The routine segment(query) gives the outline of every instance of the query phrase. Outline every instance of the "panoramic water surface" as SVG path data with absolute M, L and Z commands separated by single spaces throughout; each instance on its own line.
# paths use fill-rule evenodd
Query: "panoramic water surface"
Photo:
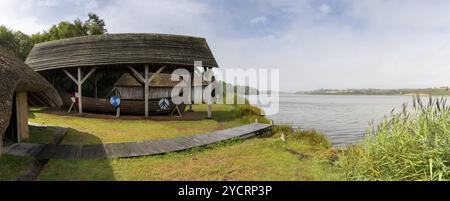
M 396 107 L 396 111 L 400 111 L 403 103 L 408 102 L 410 106 L 412 103 L 412 97 L 408 96 L 344 96 L 332 95 L 328 96 L 324 95 L 308 95 L 280 94 L 280 108 L 278 114 L 269 116 L 268 117 L 274 120 L 274 124 L 290 124 L 295 127 L 308 128 L 313 128 L 324 133 L 330 139 L 334 146 L 344 146 L 350 144 L 357 143 L 362 139 L 365 132 L 368 127 L 371 120 L 378 122 L 386 115 L 389 115 L 392 109 Z

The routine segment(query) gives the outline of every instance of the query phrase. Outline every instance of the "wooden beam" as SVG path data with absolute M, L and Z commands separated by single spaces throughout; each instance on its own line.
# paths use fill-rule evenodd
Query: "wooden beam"
M 82 100 L 82 75 L 81 68 L 79 67 L 77 68 L 78 74 L 78 84 L 77 82 L 78 88 L 78 106 L 79 114 L 82 114 L 83 113 Z
M 145 117 L 148 117 L 149 115 L 149 99 L 148 101 L 149 97 L 149 69 L 148 65 L 145 65 L 144 70 L 144 90 L 145 108 Z
M 149 83 L 158 75 L 166 68 L 166 66 L 162 66 L 162 67 L 158 69 L 155 73 L 152 74 L 148 81 Z
M 62 71 L 74 82 L 78 85 L 78 80 L 70 74 L 67 70 L 63 69 Z
M 137 79 L 138 79 L 142 82 L 145 82 L 145 80 L 143 76 L 136 70 L 131 66 L 128 66 L 129 70 L 130 69 Z M 148 69 L 148 66 L 147 67 Z
M 83 84 L 96 70 L 96 68 L 94 68 L 90 70 L 87 75 L 83 78 L 82 77 L 81 84 Z

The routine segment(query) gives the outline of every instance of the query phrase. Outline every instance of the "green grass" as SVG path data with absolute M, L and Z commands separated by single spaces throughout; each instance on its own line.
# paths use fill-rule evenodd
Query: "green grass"
M 345 173 L 345 177 L 349 180 L 450 180 L 450 106 L 446 105 L 446 99 L 430 99 L 428 104 L 424 104 L 419 98 L 415 98 L 413 107 L 415 111 L 409 112 L 405 104 L 403 110 L 398 113 L 392 113 L 390 117 L 386 117 L 384 121 L 376 127 L 369 129 L 365 140 L 362 145 L 355 146 L 343 151 L 339 164 Z
M 0 158 L 0 181 L 14 180 L 28 171 L 34 160 L 31 158 L 6 155 L 2 155 Z M 34 127 L 30 127 L 30 138 L 24 140 L 21 142 L 34 143 L 49 143 L 55 133 L 53 129 L 47 128 Z
M 63 139 L 62 144 L 92 144 L 105 143 L 126 142 L 163 139 L 168 138 L 173 138 L 211 132 L 217 130 L 244 125 L 254 120 L 254 118 L 259 118 L 263 122 L 265 118 L 256 115 L 253 119 L 252 115 L 245 115 L 236 111 L 241 111 L 241 106 L 229 105 L 213 105 L 213 115 L 214 119 L 207 119 L 192 121 L 166 121 L 144 120 L 103 119 L 89 118 L 73 116 L 64 116 L 46 113 L 35 109 L 30 112 L 30 122 L 57 126 L 70 127 L 67 136 Z M 204 113 L 208 110 L 206 105 L 194 105 L 193 110 L 199 113 Z
M 32 164 L 33 163 L 33 159 L 31 158 L 6 155 L 2 155 L 1 157 L 0 155 L 0 181 L 7 181 L 14 180 L 19 176 L 27 172 Z
M 28 139 L 21 140 L 23 141 L 21 142 L 28 143 L 32 143 L 45 144 L 50 142 L 55 134 L 55 132 L 54 130 L 50 128 L 38 127 L 30 126 L 30 135 Z
M 315 131 L 306 131 L 294 130 L 288 127 L 277 126 L 274 130 L 273 135 L 245 140 L 234 140 L 211 145 L 205 148 L 196 148 L 191 150 L 163 155 L 120 159 L 90 160 L 50 160 L 40 175 L 39 180 L 332 180 L 341 179 L 334 165 L 336 154 L 330 147 L 328 140 L 321 134 Z M 117 120 L 113 119 L 98 119 L 68 116 L 61 116 L 49 114 L 36 110 L 30 113 L 33 122 L 70 127 L 69 134 L 63 139 L 63 143 L 72 144 L 83 144 L 117 142 L 166 138 L 196 134 L 251 123 L 258 119 L 258 122 L 268 123 L 267 119 L 260 115 L 260 109 L 247 105 L 213 105 L 213 120 L 186 121 Z M 206 105 L 195 105 L 193 109 L 197 112 L 204 113 L 208 110 Z M 282 132 L 286 135 L 286 141 L 282 141 L 280 137 Z
M 318 146 L 307 141 L 288 135 L 285 143 L 275 135 L 271 137 L 256 138 L 243 141 L 239 140 L 212 145 L 204 149 L 196 149 L 177 153 L 173 153 L 157 156 L 123 159 L 91 160 L 52 160 L 46 167 L 40 176 L 39 180 L 271 180 L 277 180 L 281 181 L 290 180 L 332 180 L 339 179 L 339 174 L 335 170 L 334 165 L 330 162 L 335 154 L 325 146 Z M 309 156 L 306 158 L 299 158 L 296 154 L 290 153 L 287 149 L 295 150 Z M 308 135 L 311 133 L 297 131 L 295 135 Z

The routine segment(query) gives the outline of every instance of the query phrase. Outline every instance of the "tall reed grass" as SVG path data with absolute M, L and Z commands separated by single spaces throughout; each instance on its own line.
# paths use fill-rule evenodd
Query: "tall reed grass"
M 386 116 L 382 122 L 376 126 L 370 126 L 366 133 L 365 141 L 360 145 L 354 146 L 344 150 L 340 157 L 339 164 L 345 174 L 344 177 L 350 180 L 450 180 L 450 106 L 447 105 L 446 98 L 429 98 L 428 103 L 424 103 L 419 97 L 414 97 L 412 108 L 405 103 L 399 112 L 392 111 L 390 116 Z

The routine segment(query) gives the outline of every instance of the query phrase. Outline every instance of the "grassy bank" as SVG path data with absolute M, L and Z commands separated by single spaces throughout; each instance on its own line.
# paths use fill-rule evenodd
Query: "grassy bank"
M 288 127 L 276 127 L 273 133 L 262 137 L 245 140 L 237 140 L 211 145 L 205 148 L 199 148 L 182 152 L 165 154 L 166 155 L 119 159 L 91 160 L 50 160 L 38 179 L 43 180 L 326 180 L 338 177 L 333 172 L 333 164 L 335 153 L 331 151 L 329 142 L 319 133 L 312 131 L 294 131 Z M 123 122 L 112 119 L 96 119 L 76 117 L 54 116 L 48 114 L 36 112 L 32 114 L 34 122 L 52 124 L 69 125 L 74 131 L 64 138 L 64 143 L 88 143 L 128 141 L 133 140 L 113 137 L 117 130 L 128 130 L 131 124 L 138 124 L 142 127 L 135 132 L 140 136 L 132 139 L 156 139 L 160 137 L 174 137 L 173 132 L 183 136 L 252 123 L 257 118 L 259 122 L 268 123 L 267 119 L 261 115 L 258 108 L 247 105 L 214 105 L 213 120 L 187 121 L 176 121 L 168 122 L 162 121 L 140 120 L 136 122 Z M 196 105 L 193 111 L 206 113 L 206 105 Z M 87 132 L 96 140 L 86 141 L 82 135 L 83 132 Z M 104 127 L 115 123 L 113 131 L 103 131 Z M 132 129 L 124 133 L 124 138 L 136 131 Z M 280 139 L 281 133 L 285 136 L 285 141 Z M 152 128 L 151 132 L 145 131 Z
M 419 99 L 415 99 L 412 111 L 408 110 L 406 104 L 402 110 L 389 116 L 380 124 L 369 128 L 363 143 L 338 150 L 334 149 L 324 135 L 314 130 L 300 130 L 285 126 L 275 126 L 270 134 L 246 140 L 234 140 L 186 151 L 156 156 L 118 159 L 92 160 L 50 160 L 41 173 L 37 180 L 277 180 L 281 181 L 288 180 L 450 180 L 450 108 L 444 99 L 431 99 L 429 104 L 423 104 Z M 101 119 L 51 114 L 37 110 L 30 112 L 30 117 L 33 122 L 53 125 L 68 126 L 72 129 L 62 141 L 67 144 L 87 144 L 159 139 L 198 134 L 251 123 L 257 118 L 259 122 L 269 122 L 266 118 L 259 115 L 259 109 L 248 105 L 214 105 L 214 119 L 204 119 L 193 121 L 168 121 Z M 22 157 L 2 156 L 0 160 L 0 180 L 11 180 L 24 173 L 32 162 L 32 159 Z M 31 138 L 26 142 L 44 143 L 51 139 L 52 130 L 32 127 Z M 193 110 L 204 115 L 207 109 L 206 105 L 196 105 Z
M 339 178 L 334 165 L 336 154 L 330 148 L 330 144 L 323 135 L 314 131 L 295 131 L 288 127 L 277 126 L 271 135 L 245 140 L 237 140 L 211 145 L 207 147 L 157 156 L 121 159 L 91 160 L 50 160 L 39 176 L 38 180 L 327 180 Z M 70 133 L 64 138 L 63 142 L 69 144 L 82 144 L 116 142 L 149 139 L 157 139 L 202 133 L 224 128 L 238 126 L 254 122 L 256 117 L 261 122 L 267 123 L 269 121 L 264 117 L 259 115 L 259 109 L 248 105 L 214 105 L 213 120 L 204 119 L 197 121 L 168 121 L 134 120 L 100 119 L 55 115 L 39 111 L 30 112 L 31 122 L 72 127 Z M 206 105 L 198 105 L 193 107 L 196 112 L 206 113 Z M 129 131 L 123 132 L 124 136 L 117 136 L 117 131 Z M 279 139 L 283 134 L 285 141 Z M 129 132 L 132 139 L 127 139 Z
M 274 131 L 274 135 L 250 139 L 245 141 L 237 140 L 208 146 L 207 148 L 197 149 L 176 153 L 171 153 L 159 156 L 154 156 L 125 159 L 89 160 L 51 160 L 40 176 L 38 180 L 281 180 L 330 180 L 339 179 L 338 175 L 334 168 L 335 154 L 330 148 L 329 143 L 321 134 L 309 131 L 292 131 L 288 128 L 279 127 Z M 280 139 L 281 132 L 285 133 L 286 142 Z
M 379 125 L 368 130 L 365 141 L 360 145 L 351 147 L 343 151 L 339 162 L 342 169 L 345 173 L 346 179 L 353 180 L 450 180 L 450 106 L 447 105 L 445 99 L 430 99 L 429 104 L 424 104 L 419 98 L 415 98 L 413 107 L 413 111 L 408 111 L 406 105 L 403 106 L 403 110 L 397 113 L 393 113 L 388 117 Z

